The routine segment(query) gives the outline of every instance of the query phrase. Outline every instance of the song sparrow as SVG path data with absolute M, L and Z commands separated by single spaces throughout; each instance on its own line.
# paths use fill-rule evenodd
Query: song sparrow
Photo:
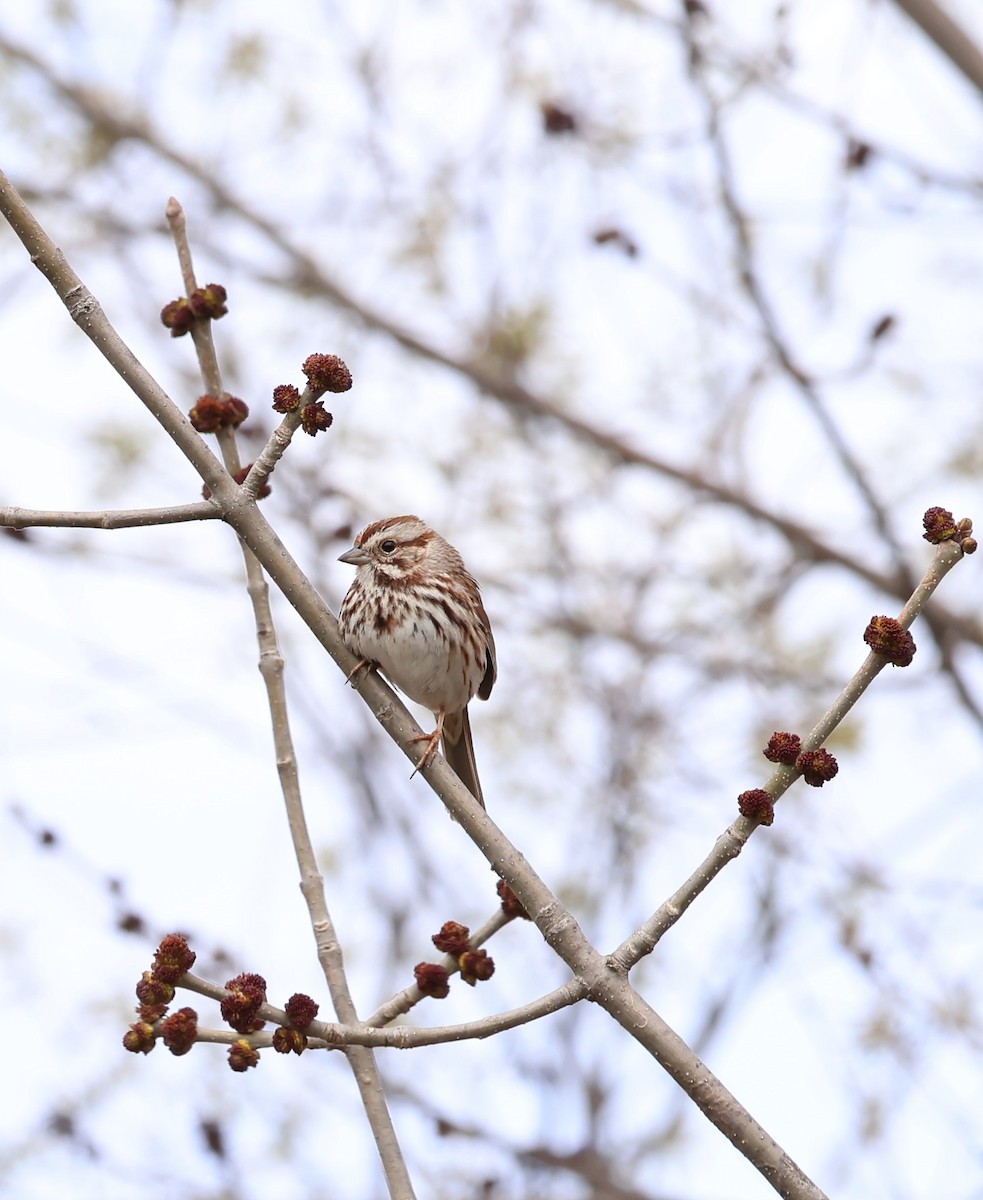
M 435 714 L 438 723 L 417 765 L 418 770 L 430 763 L 441 740 L 446 759 L 483 808 L 484 802 L 476 770 L 467 705 L 475 695 L 488 699 L 497 675 L 494 639 L 478 586 L 456 549 L 415 515 L 403 515 L 381 520 L 367 526 L 340 560 L 359 568 L 339 613 L 340 630 L 349 648 L 367 664 L 377 665 L 393 685 Z

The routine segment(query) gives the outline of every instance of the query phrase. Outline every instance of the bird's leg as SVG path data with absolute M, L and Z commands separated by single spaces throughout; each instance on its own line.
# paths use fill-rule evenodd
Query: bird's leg
M 362 658 L 355 666 L 346 678 L 346 683 L 352 683 L 354 687 L 354 681 L 357 675 L 364 670 L 366 674 L 376 669 L 377 665 L 373 660 Z
M 445 711 L 442 707 L 437 714 L 437 726 L 431 735 L 418 735 L 410 740 L 415 741 L 425 741 L 427 745 L 422 756 L 417 763 L 412 773 L 411 778 L 419 771 L 429 766 L 436 754 L 443 732 Z

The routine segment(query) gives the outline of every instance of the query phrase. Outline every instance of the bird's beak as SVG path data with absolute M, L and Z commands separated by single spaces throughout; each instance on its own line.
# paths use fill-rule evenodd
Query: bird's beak
M 363 548 L 355 546 L 339 557 L 339 561 L 356 566 L 366 565 L 371 560 L 371 555 Z

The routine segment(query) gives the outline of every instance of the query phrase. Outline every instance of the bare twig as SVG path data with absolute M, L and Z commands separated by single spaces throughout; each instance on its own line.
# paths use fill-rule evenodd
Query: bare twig
M 249 595 L 255 619 L 261 674 L 265 683 L 271 716 L 276 761 L 291 836 L 301 876 L 301 889 L 308 907 L 320 961 L 336 1013 L 343 1022 L 355 1025 L 359 1018 L 347 981 L 341 948 L 333 926 L 302 803 L 298 766 L 291 732 L 284 679 L 284 662 L 279 649 L 266 578 L 259 561 L 240 535 Z M 390 1194 L 396 1200 L 412 1200 L 415 1194 L 390 1114 L 378 1068 L 371 1048 L 351 1043 L 345 1049 L 380 1156 Z M 224 395 L 210 321 L 194 321 L 192 331 L 204 383 L 210 394 Z M 183 208 L 173 196 L 165 208 L 188 295 L 197 287 Z M 232 476 L 239 474 L 240 461 L 233 427 L 222 428 L 218 436 L 226 468 Z
M 211 500 L 184 505 L 151 509 L 81 512 L 37 510 L 18 507 L 0 507 L 0 526 L 17 529 L 32 527 L 88 528 L 110 530 L 124 528 L 152 526 L 221 518 L 222 512 Z
M 418 1027 L 403 1025 L 380 1027 L 368 1021 L 350 1025 L 314 1020 L 309 1029 L 310 1049 L 340 1049 L 352 1047 L 411 1049 L 466 1040 L 480 1040 L 533 1021 L 561 1010 L 586 998 L 586 987 L 579 979 L 572 979 L 551 992 L 524 1005 L 473 1021 L 444 1026 Z M 220 1002 L 227 994 L 227 989 L 188 972 L 180 980 L 177 986 Z M 257 1011 L 258 1018 L 284 1027 L 291 1023 L 285 1011 L 273 1005 L 263 1004 Z M 199 1040 L 234 1042 L 243 1035 L 229 1031 L 216 1031 L 221 1037 L 206 1037 L 207 1030 L 200 1030 Z M 272 1034 L 261 1032 L 249 1036 L 250 1043 L 258 1047 L 272 1045 Z
M 728 863 L 740 854 L 758 824 L 741 816 L 718 837 L 712 851 L 677 891 L 637 930 L 619 946 L 611 957 L 628 971 L 643 957 L 652 951 L 665 932 L 675 924 L 686 910 Z M 802 742 L 803 751 L 820 748 L 889 661 L 886 657 L 872 652 Z M 898 617 L 899 622 L 906 630 L 921 612 L 942 579 L 963 556 L 960 546 L 954 540 L 938 545 L 931 565 Z M 800 772 L 793 766 L 779 766 L 763 787 L 776 802 L 799 776 Z

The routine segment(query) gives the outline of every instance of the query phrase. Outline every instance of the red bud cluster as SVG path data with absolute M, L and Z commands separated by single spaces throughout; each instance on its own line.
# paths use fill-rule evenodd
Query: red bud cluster
M 421 962 L 414 969 L 415 981 L 422 994 L 433 998 L 442 999 L 447 997 L 449 993 L 449 972 L 440 964 Z
M 240 1073 L 258 1065 L 259 1059 L 259 1051 L 246 1040 L 242 1039 L 230 1047 L 228 1058 L 229 1065 L 232 1070 Z
M 301 394 L 295 386 L 288 384 L 281 384 L 274 388 L 272 409 L 280 413 L 286 413 L 294 411 L 300 406 Z
M 483 981 L 492 977 L 495 968 L 494 962 L 483 949 L 465 951 L 458 960 L 462 981 L 473 987 L 479 980 Z
M 761 825 L 770 826 L 774 820 L 774 804 L 771 795 L 763 789 L 754 789 L 741 793 L 738 798 L 738 805 L 740 813 L 746 818 L 757 821 Z
M 871 619 L 864 633 L 864 640 L 873 652 L 887 658 L 894 666 L 903 667 L 910 665 L 916 651 L 914 640 L 910 632 L 902 626 L 897 619 L 886 616 L 874 616 Z
M 223 998 L 220 1005 L 222 1017 L 235 1031 L 244 1034 L 252 1033 L 262 1028 L 265 1022 L 258 1017 L 259 1008 L 266 1002 L 266 980 L 256 973 L 243 973 L 226 982 L 227 993 Z
M 228 312 L 225 302 L 227 298 L 226 289 L 221 285 L 212 283 L 194 290 L 188 298 L 183 297 L 168 303 L 163 308 L 160 315 L 163 325 L 170 329 L 172 337 L 179 337 L 189 332 L 195 320 L 202 319 L 218 319 Z
M 315 398 L 326 392 L 341 393 L 350 390 L 353 382 L 350 370 L 340 357 L 333 355 L 316 353 L 309 356 L 302 365 L 301 369 L 308 381 L 308 388 Z
M 443 925 L 438 933 L 432 936 L 432 942 L 439 951 L 455 956 L 459 955 L 470 948 L 469 927 L 453 921 L 448 921 Z
M 324 410 L 322 399 L 305 405 L 301 413 L 301 426 L 305 433 L 313 437 L 319 432 L 325 431 L 332 425 L 334 415 Z
M 277 1053 L 286 1054 L 292 1052 L 299 1055 L 306 1049 L 308 1042 L 306 1035 L 298 1029 L 287 1027 L 278 1027 L 274 1032 L 272 1038 L 272 1046 Z
M 924 538 L 935 545 L 948 540 L 954 540 L 959 544 L 964 554 L 974 554 L 978 544 L 973 536 L 973 521 L 969 518 L 963 518 L 957 522 L 951 512 L 940 507 L 932 507 L 923 515 L 923 524 L 925 528 Z
M 175 993 L 175 985 L 194 963 L 196 956 L 183 935 L 173 934 L 164 937 L 156 950 L 152 968 L 144 973 L 135 988 L 138 1005 L 137 1011 L 140 1019 L 129 1028 L 123 1039 L 124 1048 L 131 1052 L 148 1054 L 153 1048 L 157 1036 L 154 1023 L 162 1019 Z M 183 1010 L 163 1022 L 160 1032 L 169 1048 L 176 1054 L 186 1053 L 194 1042 L 197 1031 L 197 1016 L 191 1008 Z
M 155 980 L 175 984 L 194 964 L 197 955 L 190 948 L 186 938 L 180 934 L 171 934 L 164 937 L 155 952 L 152 975 Z
M 801 772 L 805 783 L 811 786 L 820 787 L 838 774 L 838 763 L 835 757 L 823 749 L 802 752 L 796 761 L 796 766 Z
M 197 1013 L 191 1007 L 185 1007 L 163 1020 L 160 1029 L 161 1038 L 173 1055 L 178 1056 L 186 1054 L 193 1046 L 197 1037 L 198 1023 Z
M 801 740 L 798 735 L 787 732 L 774 732 L 763 752 L 768 761 L 778 764 L 790 765 L 794 764 L 801 750 Z
M 207 394 L 200 396 L 188 414 L 193 427 L 200 433 L 214 433 L 223 428 L 229 427 L 236 428 L 248 417 L 249 411 L 248 406 L 239 398 L 225 394 L 221 397 Z

